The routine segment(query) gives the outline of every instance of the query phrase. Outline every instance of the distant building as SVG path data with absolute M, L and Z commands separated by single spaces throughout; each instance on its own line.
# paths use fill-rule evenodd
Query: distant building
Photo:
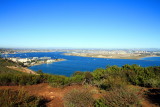
M 18 59 L 18 61 L 23 63 L 26 62 L 31 62 L 31 59 L 27 58 L 22 58 Z
M 18 61 L 17 58 L 10 58 L 8 59 L 14 62 L 17 62 Z
M 38 60 L 40 58 L 36 57 L 31 58 L 34 60 Z
M 51 59 L 49 60 L 47 60 L 46 63 L 51 63 L 56 61 L 52 59 Z
M 52 58 L 50 57 L 41 57 L 38 59 L 43 60 L 48 60 Z

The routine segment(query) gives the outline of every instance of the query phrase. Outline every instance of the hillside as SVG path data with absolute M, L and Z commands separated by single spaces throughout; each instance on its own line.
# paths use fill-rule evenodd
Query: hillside
M 64 107 L 62 106 L 69 107 L 71 106 L 76 107 L 104 107 L 109 106 L 116 107 L 118 106 L 123 107 L 128 106 L 139 107 L 143 106 L 144 107 L 156 107 L 160 106 L 160 67 L 156 66 L 152 67 L 141 67 L 137 65 L 125 65 L 121 67 L 115 66 L 108 66 L 104 69 L 100 68 L 92 72 L 82 72 L 78 71 L 74 73 L 71 77 L 67 77 L 58 75 L 54 75 L 46 74 L 40 71 L 35 74 L 22 72 L 25 68 L 21 67 L 20 64 L 15 63 L 1 58 L 0 61 L 0 95 L 4 97 L 0 98 L 0 107 L 13 106 L 35 106 L 40 107 L 38 106 L 57 107 Z M 22 69 L 16 69 L 20 67 Z
M 8 66 L 20 66 L 20 65 L 9 60 L 8 60 L 1 58 L 0 59 L 0 73 L 21 73 L 19 71 L 8 68 Z

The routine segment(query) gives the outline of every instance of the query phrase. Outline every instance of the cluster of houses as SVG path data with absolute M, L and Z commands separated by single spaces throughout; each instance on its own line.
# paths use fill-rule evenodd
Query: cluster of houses
M 25 58 L 21 58 L 18 57 L 14 58 L 6 58 L 14 62 L 18 62 L 23 63 L 24 66 L 30 66 L 37 65 L 45 63 L 50 63 L 65 60 L 63 59 L 51 59 L 51 57 L 43 57 L 37 58 L 39 57 Z

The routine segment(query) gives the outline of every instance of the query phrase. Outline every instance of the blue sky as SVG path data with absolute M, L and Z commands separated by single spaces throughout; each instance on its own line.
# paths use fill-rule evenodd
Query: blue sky
M 160 0 L 0 0 L 0 36 L 1 40 L 0 43 L 0 47 L 17 48 L 55 48 L 53 47 L 62 48 L 160 48 Z

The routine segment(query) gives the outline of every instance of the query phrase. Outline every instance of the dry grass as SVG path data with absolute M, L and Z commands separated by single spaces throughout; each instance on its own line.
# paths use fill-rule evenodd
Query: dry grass
M 112 89 L 113 90 L 107 92 L 104 96 L 104 102 L 107 106 L 112 107 L 131 107 L 129 106 L 137 107 L 141 107 L 141 103 L 139 102 L 141 102 L 140 98 L 140 94 L 139 96 L 135 90 L 134 90 L 123 88 L 116 88 Z
M 21 90 L 16 91 L 12 90 L 8 90 L 10 89 L 6 90 L 0 90 L 0 97 L 1 95 L 0 100 L 0 106 L 3 107 L 36 107 L 42 104 L 43 100 L 42 98 L 38 97 L 32 96 L 26 93 L 25 91 Z
M 94 100 L 92 96 L 93 96 L 91 92 L 88 92 L 90 91 L 85 89 L 75 90 L 76 89 L 72 90 L 69 92 L 65 94 L 64 99 L 64 106 L 67 107 L 92 107 L 94 102 Z

